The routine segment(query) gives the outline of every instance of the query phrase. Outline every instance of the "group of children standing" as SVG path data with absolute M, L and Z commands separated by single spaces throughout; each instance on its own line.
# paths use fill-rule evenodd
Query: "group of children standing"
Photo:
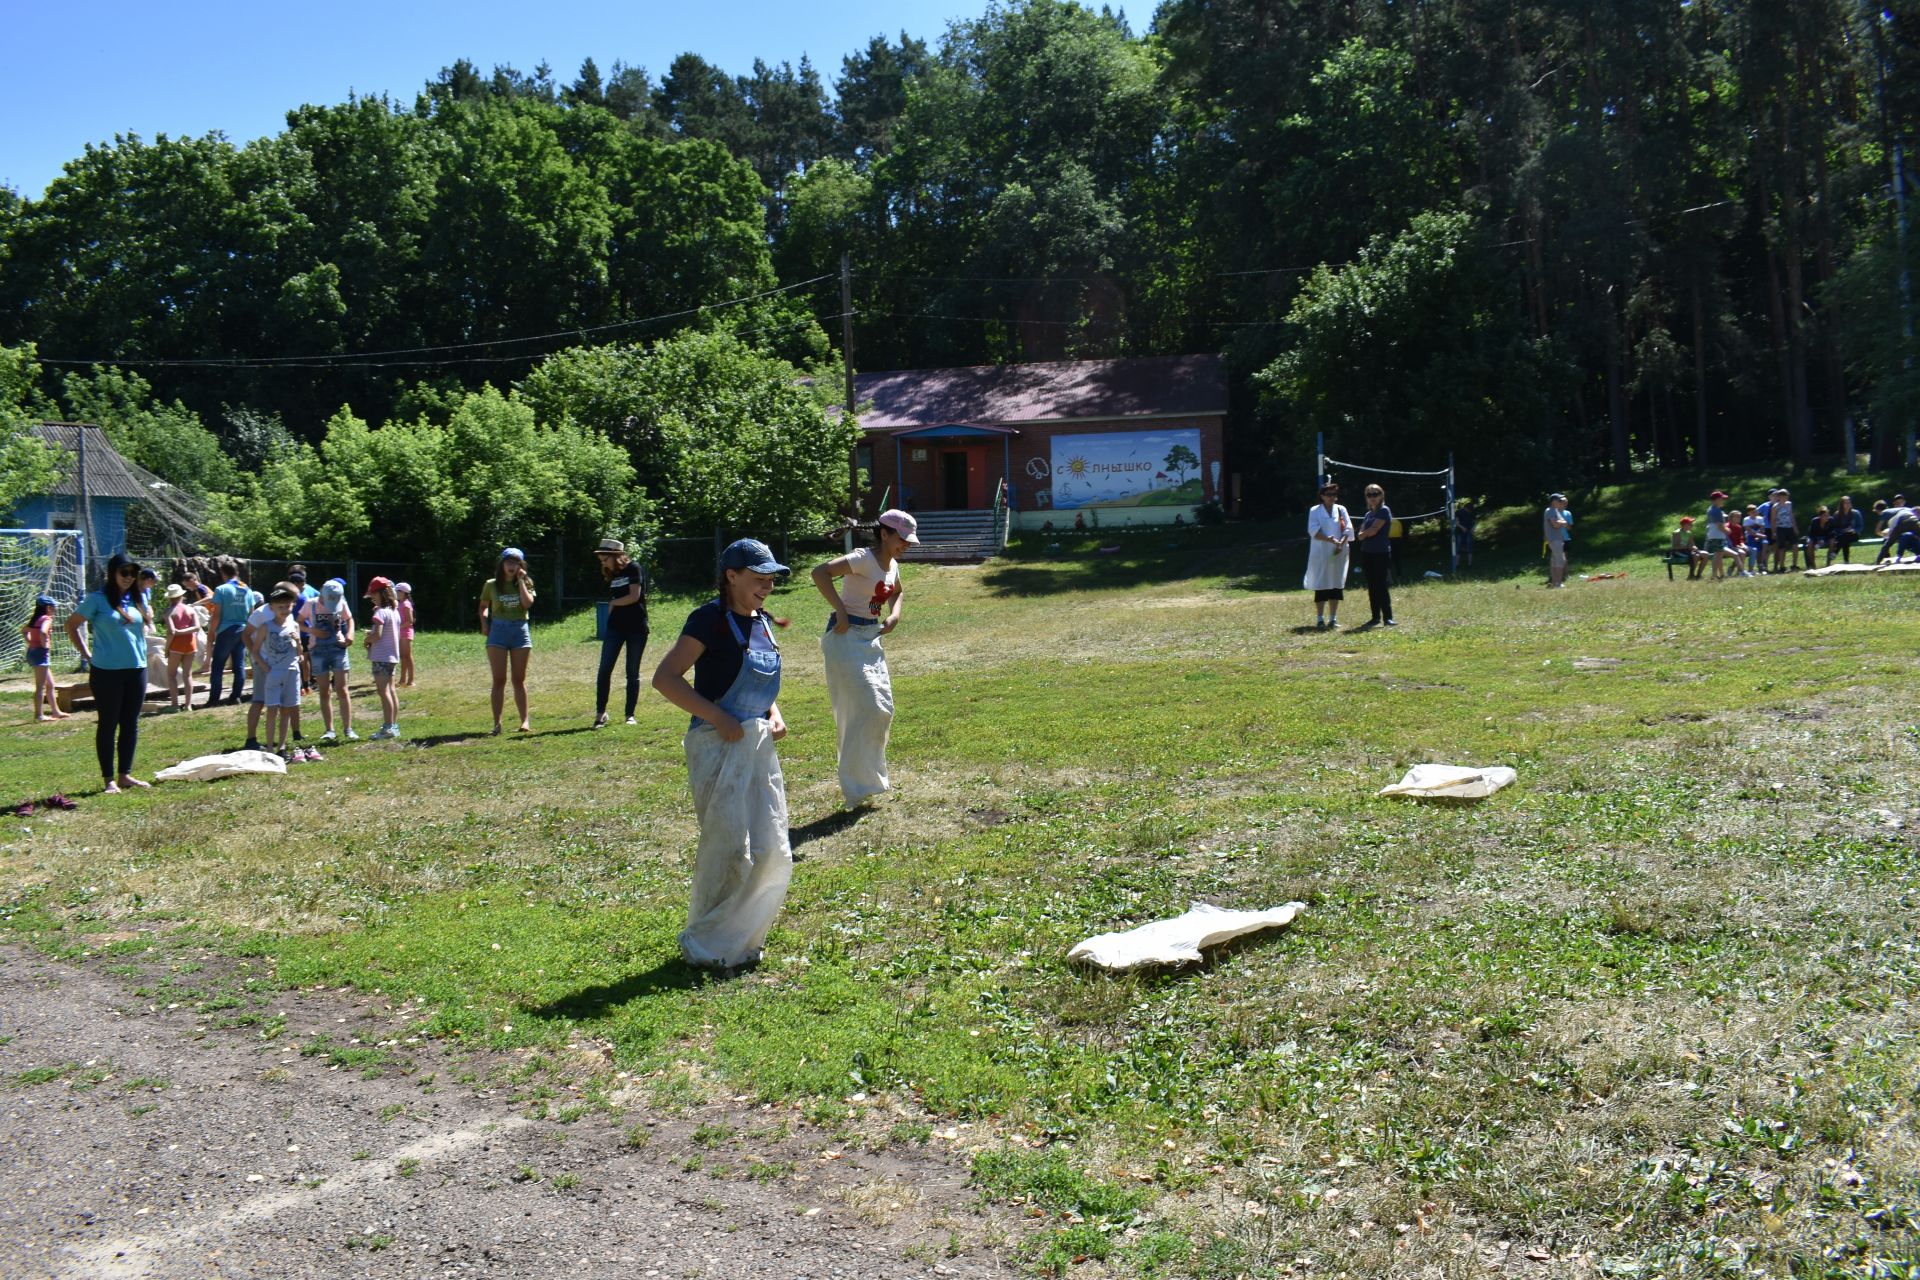
M 246 584 L 241 563 L 226 556 L 215 562 L 221 585 L 208 589 L 191 570 L 164 589 L 161 610 L 152 607 L 157 578 L 151 570 L 137 569 L 137 584 L 126 600 L 150 643 L 162 643 L 171 709 L 193 711 L 196 675 L 211 675 L 209 706 L 219 703 L 223 672 L 230 664 L 235 677 L 228 703 L 241 702 L 249 666 L 254 684 L 244 749 L 271 749 L 291 763 L 320 762 L 320 750 L 303 746 L 299 711 L 305 694 L 318 689 L 323 727 L 320 745 L 357 740 L 347 683 L 355 625 L 343 579 L 330 579 L 316 590 L 308 585 L 304 566 L 292 565 L 287 578 L 263 595 Z M 375 740 L 399 737 L 397 687 L 412 684 L 415 616 L 411 585 L 376 576 L 364 596 L 374 608 L 363 638 L 381 707 L 382 723 Z M 51 628 L 59 604 L 52 596 L 40 595 L 32 618 L 22 628 L 34 677 L 33 709 L 36 721 L 68 718 L 57 704 L 51 664 Z M 333 701 L 339 701 L 340 729 L 335 732 Z
M 357 740 L 348 685 L 356 623 L 346 600 L 346 583 L 340 578 L 329 579 L 316 591 L 306 585 L 304 571 L 297 565 L 287 580 L 276 584 L 247 618 L 245 644 L 254 661 L 255 681 L 246 748 L 274 751 L 290 763 L 321 762 L 319 749 L 301 746 L 300 712 L 304 694 L 317 687 L 322 720 L 321 745 Z M 383 719 L 372 740 L 387 740 L 399 737 L 397 684 L 411 676 L 413 609 L 410 586 L 376 575 L 363 595 L 373 609 L 361 641 L 371 668 Z M 340 727 L 335 730 L 333 700 L 339 698 Z M 265 722 L 265 742 L 257 736 L 262 718 Z
M 1869 526 L 1877 529 L 1883 540 L 1877 561 L 1891 556 L 1897 560 L 1910 549 L 1920 556 L 1920 516 L 1899 493 L 1889 501 L 1875 501 L 1871 519 L 1844 494 L 1833 508 L 1821 504 L 1803 526 L 1787 488 L 1770 489 L 1765 501 L 1740 508 L 1724 490 L 1713 490 L 1705 513 L 1703 542 L 1695 542 L 1695 518 L 1684 515 L 1671 535 L 1669 555 L 1687 560 L 1690 578 L 1705 577 L 1710 568 L 1712 579 L 1755 576 L 1816 568 L 1816 554 L 1823 550 L 1829 566 L 1837 555 L 1850 564 L 1852 548 L 1863 539 Z

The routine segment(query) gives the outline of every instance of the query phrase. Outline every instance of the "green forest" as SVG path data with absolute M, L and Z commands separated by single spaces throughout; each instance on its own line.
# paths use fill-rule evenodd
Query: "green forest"
M 1920 0 L 1871 5 L 1821 0 L 1432 0 L 1164 0 L 1144 26 L 1064 0 L 1017 0 L 933 32 L 878 36 L 825 72 L 803 57 L 732 74 L 688 52 L 655 74 L 609 50 L 571 75 L 453 62 L 408 101 L 372 98 L 290 108 L 283 131 L 262 139 L 120 137 L 86 148 L 42 194 L 0 190 L 0 408 L 98 419 L 138 462 L 210 501 L 211 525 L 250 551 L 323 553 L 548 523 L 555 529 L 821 518 L 845 508 L 847 426 L 833 413 L 848 309 L 855 367 L 873 370 L 1027 360 L 1224 352 L 1234 399 L 1229 464 L 1272 502 L 1298 498 L 1316 431 L 1336 454 L 1422 468 L 1456 452 L 1467 490 L 1507 497 L 1651 467 L 1838 456 L 1849 423 L 1877 463 L 1893 463 L 1920 409 L 1895 179 L 1920 111 Z M 494 511 L 475 448 L 531 450 L 512 504 Z

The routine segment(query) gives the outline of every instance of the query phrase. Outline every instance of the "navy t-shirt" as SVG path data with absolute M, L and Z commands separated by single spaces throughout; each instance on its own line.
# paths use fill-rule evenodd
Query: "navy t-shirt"
M 742 663 L 742 647 L 735 637 L 720 603 L 716 600 L 700 606 L 690 614 L 681 632 L 703 644 L 703 653 L 695 660 L 692 684 L 695 692 L 712 701 L 718 701 L 732 686 L 739 674 Z M 748 615 L 734 614 L 734 621 L 753 649 L 765 651 L 776 647 L 771 639 L 771 625 L 764 614 Z
M 1390 539 L 1389 534 L 1393 517 L 1389 507 L 1384 503 L 1377 508 L 1370 510 L 1362 516 L 1359 528 L 1363 530 L 1378 524 L 1385 531 L 1369 537 L 1357 539 L 1359 550 L 1364 554 L 1386 555 L 1390 553 Z

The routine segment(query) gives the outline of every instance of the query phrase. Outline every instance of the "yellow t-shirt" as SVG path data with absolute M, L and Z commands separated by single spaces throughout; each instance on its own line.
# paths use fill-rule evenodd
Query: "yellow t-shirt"
M 523 603 L 517 584 L 510 584 L 504 591 L 500 590 L 496 578 L 490 577 L 484 581 L 480 599 L 488 606 L 490 620 L 521 622 L 528 620 L 528 606 Z M 527 594 L 530 598 L 535 594 L 529 581 Z

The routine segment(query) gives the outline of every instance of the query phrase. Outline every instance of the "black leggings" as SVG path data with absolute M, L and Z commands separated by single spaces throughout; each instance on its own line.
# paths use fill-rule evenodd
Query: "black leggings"
M 1363 554 L 1359 557 L 1366 578 L 1370 610 L 1374 620 L 1384 622 L 1393 618 L 1389 587 L 1390 556 L 1385 554 Z
M 626 714 L 629 718 L 634 716 L 638 699 L 640 666 L 648 635 L 646 630 L 624 634 L 609 626 L 602 638 L 602 647 L 596 685 L 598 714 L 604 714 L 608 703 L 612 673 L 621 650 L 625 648 Z
M 138 721 L 146 696 L 147 674 L 146 668 L 104 669 L 95 666 L 90 671 L 91 688 L 98 716 L 96 731 L 96 751 L 102 776 L 108 783 L 131 773 L 138 736 Z M 116 732 L 118 736 L 116 770 Z

